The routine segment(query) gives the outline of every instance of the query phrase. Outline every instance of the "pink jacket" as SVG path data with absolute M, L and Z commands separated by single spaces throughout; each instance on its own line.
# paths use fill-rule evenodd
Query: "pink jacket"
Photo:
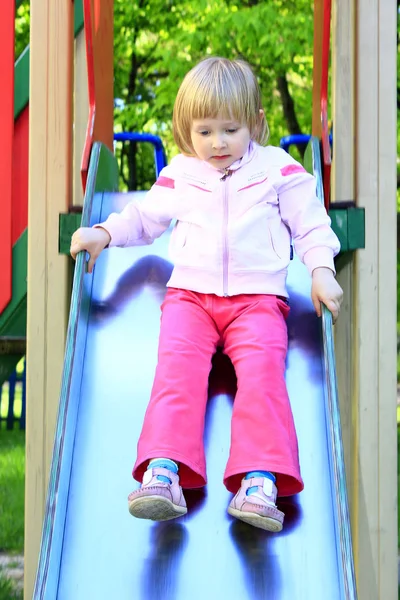
M 174 267 L 168 286 L 224 296 L 246 293 L 273 294 L 287 296 L 286 285 L 287 269 L 290 261 L 292 237 L 296 252 L 311 273 L 317 267 L 328 267 L 335 273 L 333 258 L 340 250 L 339 240 L 330 228 L 330 220 L 316 193 L 316 181 L 304 168 L 282 149 L 270 146 L 264 148 L 252 142 L 246 154 L 225 173 L 196 158 L 178 155 L 162 171 L 158 179 L 143 200 L 130 202 L 120 214 L 112 213 L 105 222 L 99 225 L 108 231 L 111 237 L 110 246 L 121 247 L 150 244 L 168 228 L 172 220 L 176 220 L 170 243 L 170 252 Z

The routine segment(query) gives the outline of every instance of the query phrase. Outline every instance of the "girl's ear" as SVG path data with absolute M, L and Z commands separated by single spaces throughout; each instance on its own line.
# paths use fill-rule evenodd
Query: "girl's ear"
M 260 109 L 259 111 L 259 115 L 256 126 L 255 137 L 259 134 L 262 129 L 263 121 L 265 118 L 265 114 L 263 109 Z

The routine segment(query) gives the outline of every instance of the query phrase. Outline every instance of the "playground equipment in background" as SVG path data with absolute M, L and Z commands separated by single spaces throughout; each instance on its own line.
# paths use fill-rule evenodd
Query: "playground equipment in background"
M 2 75 L 3 89 L 0 99 L 0 128 L 4 142 L 0 150 L 0 183 L 2 191 L 0 203 L 1 210 L 0 229 L 0 257 L 2 267 L 0 271 L 0 386 L 11 374 L 26 351 L 27 277 L 27 253 L 28 198 L 29 109 L 29 74 L 30 50 L 29 45 L 14 64 L 15 8 L 21 4 L 20 0 L 11 0 L 3 5 L 0 23 L 0 71 Z M 82 0 L 74 2 L 74 35 L 77 36 L 83 29 L 83 13 Z
M 160 137 L 149 133 L 127 132 L 123 132 L 119 133 L 114 133 L 114 142 L 151 143 L 154 147 L 154 157 L 156 178 L 167 163 L 165 151 L 162 141 Z
M 353 535 L 355 566 L 360 597 L 394 599 L 397 595 L 396 476 L 396 312 L 395 308 L 396 228 L 396 33 L 397 12 L 395 0 L 334 0 L 332 73 L 334 137 L 330 214 L 337 214 L 337 200 L 346 204 L 340 209 L 347 239 L 352 233 L 351 220 L 363 206 L 368 213 L 366 249 L 362 252 L 347 252 L 338 268 L 338 278 L 345 292 L 345 301 L 336 331 L 338 381 Z M 80 155 L 85 137 L 88 106 L 95 108 L 87 156 L 94 141 L 104 142 L 112 149 L 113 111 L 113 41 L 112 36 L 113 0 L 85 0 L 86 10 L 94 9 L 93 30 L 89 52 L 91 59 L 91 103 L 86 98 L 86 60 L 83 55 L 89 37 L 80 33 L 76 40 L 75 69 L 72 55 L 73 8 L 83 10 L 81 1 L 44 0 L 31 4 L 30 72 L 31 76 L 29 133 L 31 137 L 29 199 L 28 281 L 29 286 L 27 339 L 28 367 L 27 455 L 26 491 L 31 501 L 26 505 L 25 592 L 31 598 L 36 567 L 60 385 L 70 287 L 68 259 L 59 254 L 59 217 L 79 205 L 78 192 L 71 203 L 71 172 L 77 189 L 80 176 L 72 167 L 71 122 L 74 97 L 74 153 Z M 327 72 L 326 34 L 330 1 L 315 0 L 313 121 L 312 134 L 320 139 L 327 123 L 322 82 Z M 160 552 L 174 540 L 166 539 L 159 528 L 159 548 L 149 546 L 149 565 L 160 568 Z M 6 151 L 12 125 L 6 103 L 4 113 L 0 111 Z M 259 563 L 247 564 L 257 576 L 253 583 L 262 581 Z M 173 583 L 173 574 L 185 576 L 187 571 L 182 564 L 166 581 Z M 4 222 L 9 228 L 9 209 L 6 205 Z M 25 299 L 26 281 L 23 277 L 20 288 Z M 172 559 L 177 563 L 180 551 L 177 547 Z M 249 546 L 241 536 L 242 549 Z M 325 170 L 330 174 L 329 155 Z M 9 189 L 9 178 L 1 189 Z M 72 70 L 77 76 L 72 83 Z
M 10 335 L 7 339 L 3 334 L 1 347 L 5 348 L 5 340 L 9 339 L 8 354 L 0 352 L 0 393 L 7 404 L 7 417 L 0 419 L 7 422 L 7 429 L 11 429 L 14 423 L 18 422 L 21 429 L 25 429 L 26 393 L 26 364 L 24 359 L 22 372 L 14 370 L 9 374 L 10 367 L 15 361 L 19 361 L 24 354 L 25 341 L 23 336 Z M 152 134 L 133 132 L 114 133 L 114 142 L 147 143 L 152 144 L 154 148 L 154 160 L 156 177 L 167 163 L 165 151 L 161 138 Z M 79 225 L 81 218 L 80 212 L 69 215 L 60 216 L 60 252 L 69 253 L 69 243 L 71 232 Z M 18 320 L 20 329 L 17 331 L 21 334 L 26 330 L 26 298 L 18 301 Z M 14 412 L 15 388 L 16 383 L 20 383 L 22 387 L 22 402 L 21 415 L 17 416 Z M 23 256 L 14 264 L 15 278 L 21 280 L 19 270 L 22 269 L 22 276 L 26 271 L 26 256 L 24 265 Z M 18 343 L 19 352 L 11 355 L 10 351 L 17 348 Z M 7 331 L 15 333 L 15 330 Z M 11 356 L 12 360 L 6 360 Z
M 123 490 L 123 470 L 110 487 L 111 476 L 116 473 L 115 458 L 128 455 L 120 441 L 132 435 L 132 423 L 137 423 L 131 412 L 143 411 L 147 400 L 150 371 L 147 367 L 154 353 L 144 351 L 150 339 L 155 340 L 150 298 L 141 306 L 136 293 L 144 292 L 148 279 L 136 276 L 134 257 L 148 262 L 152 271 L 156 261 L 166 263 L 165 238 L 149 249 L 144 247 L 125 250 L 126 264 L 121 270 L 108 264 L 115 252 L 110 250 L 100 256 L 94 275 L 85 274 L 85 256 L 82 252 L 77 260 L 72 298 L 59 409 L 39 563 L 33 598 L 67 598 L 78 593 L 83 598 L 90 594 L 117 594 L 121 599 L 131 597 L 133 588 L 135 597 L 152 598 L 171 594 L 175 597 L 202 597 L 210 588 L 220 596 L 222 590 L 232 596 L 265 597 L 271 593 L 278 598 L 292 598 L 301 585 L 300 594 L 319 599 L 328 589 L 332 599 L 356 600 L 356 594 L 338 403 L 333 346 L 332 319 L 327 311 L 323 310 L 324 358 L 318 362 L 325 375 L 321 378 L 297 367 L 297 360 L 308 368 L 317 362 L 298 343 L 298 360 L 289 353 L 289 363 L 298 375 L 290 396 L 296 412 L 295 388 L 298 402 L 306 387 L 306 398 L 312 397 L 311 388 L 323 389 L 326 411 L 324 419 L 308 414 L 302 437 L 307 448 L 322 429 L 328 434 L 305 457 L 312 465 L 313 480 L 318 484 L 309 497 L 313 500 L 307 507 L 307 492 L 303 493 L 299 501 L 304 518 L 293 523 L 287 537 L 275 537 L 273 555 L 287 564 L 288 555 L 297 558 L 290 564 L 288 577 L 279 577 L 258 589 L 240 586 L 241 577 L 227 577 L 224 571 L 225 553 L 233 546 L 210 516 L 219 514 L 214 507 L 208 510 L 208 530 L 218 533 L 204 556 L 208 560 L 199 571 L 213 574 L 212 582 L 206 578 L 202 589 L 199 581 L 194 589 L 191 578 L 170 581 L 170 566 L 157 579 L 157 586 L 146 585 L 151 573 L 146 574 L 147 556 L 143 554 L 143 543 L 156 553 L 160 545 L 150 539 L 150 522 L 139 524 L 141 544 L 139 554 L 135 552 L 128 536 L 118 538 L 128 562 L 119 565 L 120 580 L 93 575 L 108 572 L 109 555 L 94 551 L 100 541 L 94 533 L 97 517 L 106 515 L 106 525 L 102 530 L 102 544 L 107 548 L 115 546 L 113 535 L 129 528 L 115 506 L 119 500 L 106 490 Z M 121 210 L 128 198 L 116 193 L 116 162 L 105 147 L 95 142 L 93 120 L 96 106 L 91 4 L 85 1 L 85 25 L 88 40 L 89 122 L 82 169 L 83 181 L 87 184 L 82 219 L 84 225 L 94 224 L 107 216 L 111 210 Z M 117 348 L 123 348 L 134 373 L 134 402 L 127 400 L 127 381 L 120 402 L 125 415 L 124 423 L 129 423 L 129 435 L 121 435 L 114 426 L 108 433 L 116 457 L 107 463 L 105 452 L 110 456 L 110 448 L 103 449 L 98 439 L 104 439 L 104 417 L 109 393 L 101 393 L 111 385 L 106 373 L 112 374 L 116 370 L 109 363 Z M 319 198 L 324 201 L 323 184 L 329 191 L 330 152 L 323 140 L 323 160 L 321 164 L 319 141 L 314 137 L 311 143 L 313 173 L 317 176 Z M 111 307 L 113 329 L 97 322 L 95 306 L 107 304 L 106 289 L 111 296 L 122 280 L 125 295 L 122 304 Z M 316 530 L 324 533 L 319 543 L 324 542 L 324 564 L 333 568 L 315 576 L 315 559 L 309 558 L 316 546 L 312 525 L 331 514 L 330 525 L 320 523 Z M 123 318 L 117 326 L 118 314 L 129 309 L 139 317 L 142 328 L 136 323 L 135 335 L 126 337 L 126 324 Z M 327 55 L 321 83 L 322 135 L 326 137 L 326 113 Z M 310 307 L 309 286 L 298 283 L 307 279 L 294 276 L 293 297 L 306 295 Z M 219 372 L 219 391 L 224 396 L 234 393 L 230 378 Z M 82 492 L 84 480 L 97 499 L 95 511 Z M 264 575 L 271 558 L 266 551 L 257 553 L 262 565 L 258 570 Z M 330 22 L 330 4 L 327 0 L 324 21 L 323 53 L 326 54 L 326 22 Z M 250 554 L 242 548 L 244 572 L 251 571 Z M 213 450 L 211 463 L 214 470 L 221 447 Z M 87 436 L 87 423 L 96 417 L 92 436 Z M 331 476 L 324 496 L 322 481 L 328 472 Z M 307 404 L 299 402 L 298 421 L 307 408 Z M 315 501 L 323 496 L 325 508 L 315 509 Z M 316 467 L 315 456 L 323 457 L 323 464 Z M 193 525 L 194 538 L 200 541 L 199 532 Z M 210 490 L 219 497 L 210 480 Z M 93 467 L 100 462 L 102 467 L 99 471 Z M 312 570 L 304 575 L 307 563 Z M 102 348 L 113 350 L 102 355 Z M 89 164 L 89 145 L 93 151 Z M 253 529 L 250 536 L 255 539 L 257 534 Z M 195 570 L 199 568 L 198 551 Z M 298 547 L 298 539 L 302 544 L 302 553 Z M 128 290 L 134 290 L 131 300 Z M 167 554 L 172 555 L 171 544 Z M 321 409 L 321 398 L 317 405 Z

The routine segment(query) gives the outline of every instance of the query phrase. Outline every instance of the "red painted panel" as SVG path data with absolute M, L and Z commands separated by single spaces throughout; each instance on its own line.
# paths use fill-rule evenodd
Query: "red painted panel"
M 11 212 L 12 202 L 12 153 L 14 122 L 14 42 L 15 20 L 15 1 L 2 2 L 0 25 L 0 79 L 1 83 L 0 104 L 0 129 L 2 141 L 0 148 L 0 279 L 0 314 L 10 301 L 12 294 L 12 216 Z
M 93 29 L 93 23 L 92 0 L 83 0 L 85 38 L 86 42 L 86 48 L 88 80 L 89 114 L 84 148 L 81 165 L 81 179 L 85 191 L 91 150 L 92 148 L 96 111 L 95 81 L 94 64 Z
M 14 245 L 27 226 L 28 218 L 28 185 L 29 163 L 29 107 L 26 107 L 20 115 L 15 123 L 13 153 L 12 182 L 12 245 Z

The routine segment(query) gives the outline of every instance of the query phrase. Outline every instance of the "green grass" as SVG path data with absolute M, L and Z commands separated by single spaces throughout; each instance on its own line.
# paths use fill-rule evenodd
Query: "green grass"
M 7 431 L 4 421 L 0 426 L 0 551 L 10 554 L 23 552 L 24 538 L 24 490 L 25 468 L 25 432 L 16 428 L 12 431 Z M 15 588 L 14 583 L 0 567 L 0 600 L 23 600 L 23 593 Z M 6 384 L 0 388 L 1 397 L 1 417 L 6 418 L 8 411 L 8 385 Z M 14 415 L 20 418 L 22 407 L 22 393 L 21 384 L 17 384 L 15 391 Z M 23 368 L 22 360 L 16 368 L 21 372 Z
M 24 488 L 25 466 L 25 432 L 20 430 L 6 431 L 3 424 L 0 434 L 0 551 L 11 553 L 22 553 L 24 542 Z
M 23 594 L 15 589 L 13 582 L 5 576 L 0 569 L 0 600 L 23 600 Z

